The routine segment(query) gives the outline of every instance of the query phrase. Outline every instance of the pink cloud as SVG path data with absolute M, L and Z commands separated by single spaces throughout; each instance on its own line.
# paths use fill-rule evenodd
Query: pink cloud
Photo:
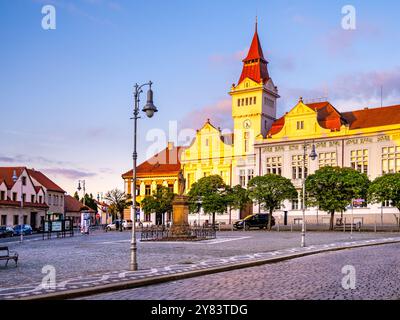
M 228 129 L 232 127 L 231 104 L 231 99 L 225 99 L 219 101 L 212 105 L 203 107 L 203 108 L 193 111 L 184 116 L 182 120 L 183 127 L 185 128 L 200 129 L 205 123 L 209 119 L 214 126 L 221 127 L 221 129 Z

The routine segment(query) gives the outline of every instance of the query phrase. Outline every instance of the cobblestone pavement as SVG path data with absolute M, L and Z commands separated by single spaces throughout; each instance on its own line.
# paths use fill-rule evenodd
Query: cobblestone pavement
M 22 245 L 16 240 L 7 243 L 10 249 L 18 252 L 20 259 L 16 269 L 11 261 L 7 269 L 0 265 L 0 288 L 30 287 L 40 285 L 45 274 L 42 273 L 42 268 L 47 265 L 54 266 L 58 282 L 73 278 L 96 276 L 100 273 L 120 272 L 126 269 L 129 264 L 129 250 L 130 232 L 111 232 L 107 233 L 99 231 L 86 236 L 79 234 L 71 238 L 44 240 L 40 238 L 27 238 Z M 192 265 L 211 259 L 266 252 L 291 248 L 299 247 L 300 239 L 300 232 L 279 232 L 253 231 L 247 232 L 241 231 L 239 232 L 219 232 L 216 240 L 189 243 L 185 242 L 175 243 L 139 243 L 138 258 L 140 269 L 160 268 L 171 265 Z M 309 232 L 307 236 L 307 244 L 312 245 L 334 243 L 341 243 L 349 241 L 349 233 L 337 232 Z M 399 236 L 399 233 L 354 233 L 353 240 L 375 239 Z
M 198 277 L 161 284 L 92 296 L 86 299 L 107 300 L 125 300 L 129 299 L 146 300 L 235 300 L 306 299 L 316 300 L 321 299 L 332 299 L 336 300 L 349 299 L 400 299 L 400 244 L 389 244 L 381 246 L 361 248 L 325 253 L 298 258 L 282 262 Z M 356 287 L 353 291 L 343 289 L 341 283 L 344 276 L 341 271 L 344 265 L 351 265 L 355 267 L 356 273 Z

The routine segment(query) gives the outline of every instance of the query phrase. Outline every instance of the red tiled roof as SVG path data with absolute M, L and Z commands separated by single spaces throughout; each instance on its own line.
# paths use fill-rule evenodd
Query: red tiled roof
M 340 128 L 344 122 L 340 113 L 340 112 L 335 109 L 329 102 L 325 101 L 326 102 L 312 103 L 306 105 L 317 112 L 317 118 L 319 123 L 323 128 L 333 130 L 340 130 Z
M 400 105 L 393 105 L 395 106 L 390 106 L 378 108 L 365 109 L 342 113 L 342 117 L 349 123 L 351 129 L 358 129 L 379 126 L 383 126 L 396 124 L 400 124 Z
M 258 35 L 257 26 L 255 32 L 247 57 L 243 61 L 244 63 L 241 75 L 238 84 L 240 84 L 245 78 L 249 78 L 253 80 L 258 83 L 262 81 L 264 83 L 270 79 L 267 66 L 268 63 L 264 57 L 260 41 Z
M 136 172 L 137 177 L 142 177 L 152 175 L 178 174 L 181 168 L 180 159 L 181 154 L 185 147 L 174 147 L 170 150 L 167 148 L 155 155 L 138 166 Z M 122 175 L 123 178 L 128 178 L 133 176 L 133 170 L 130 170 Z
M 28 169 L 28 174 L 43 186 L 47 189 L 51 191 L 60 192 L 65 193 L 65 191 L 55 183 L 42 173 L 38 171 L 32 169 Z
M 0 167 L 0 180 L 2 179 L 10 190 L 14 184 L 14 182 L 12 178 L 13 176 L 14 171 L 15 171 L 17 176 L 19 177 L 22 173 L 25 168 L 23 167 Z
M 285 116 L 284 116 L 274 121 L 274 122 L 271 127 L 267 135 L 268 136 L 274 135 L 280 132 L 284 126 L 285 122 Z
M 87 206 L 85 206 L 79 201 L 73 197 L 69 195 L 66 195 L 64 199 L 64 204 L 65 212 L 75 212 L 88 211 L 92 213 L 96 212 L 95 211 Z

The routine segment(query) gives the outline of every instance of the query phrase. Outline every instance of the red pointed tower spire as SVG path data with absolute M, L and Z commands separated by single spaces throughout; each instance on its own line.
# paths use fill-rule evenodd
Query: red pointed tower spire
M 268 62 L 264 57 L 260 41 L 258 35 L 258 23 L 256 17 L 255 31 L 251 45 L 247 57 L 243 61 L 244 65 L 242 71 L 238 84 L 240 84 L 245 78 L 249 78 L 259 83 L 261 81 L 264 83 L 270 79 L 267 66 Z

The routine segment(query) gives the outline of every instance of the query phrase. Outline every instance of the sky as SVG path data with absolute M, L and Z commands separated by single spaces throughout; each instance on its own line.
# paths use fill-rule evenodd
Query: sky
M 281 95 L 278 104 L 278 116 L 290 110 L 301 96 L 307 101 L 325 97 L 340 111 L 380 106 L 382 96 L 384 105 L 400 104 L 400 19 L 400 3 L 396 0 L 345 1 L 333 0 L 248 0 L 190 0 L 0 0 L 0 166 L 25 166 L 43 171 L 70 194 L 75 192 L 79 180 L 86 180 L 86 190 L 95 196 L 117 187 L 123 189 L 121 174 L 132 168 L 133 134 L 133 85 L 153 81 L 154 102 L 159 111 L 151 120 L 143 116 L 138 122 L 138 154 L 140 163 L 168 141 L 183 145 L 190 140 L 189 136 L 209 118 L 217 127 L 232 128 L 229 90 L 232 84 L 238 81 L 242 65 L 254 33 L 255 17 L 258 16 L 258 31 L 271 76 Z M 56 29 L 48 30 L 42 29 L 42 8 L 50 4 L 56 9 Z M 348 14 L 341 11 L 346 4 L 355 8 L 355 30 L 344 30 L 341 20 Z M 146 87 L 141 96 L 141 108 L 146 100 Z

